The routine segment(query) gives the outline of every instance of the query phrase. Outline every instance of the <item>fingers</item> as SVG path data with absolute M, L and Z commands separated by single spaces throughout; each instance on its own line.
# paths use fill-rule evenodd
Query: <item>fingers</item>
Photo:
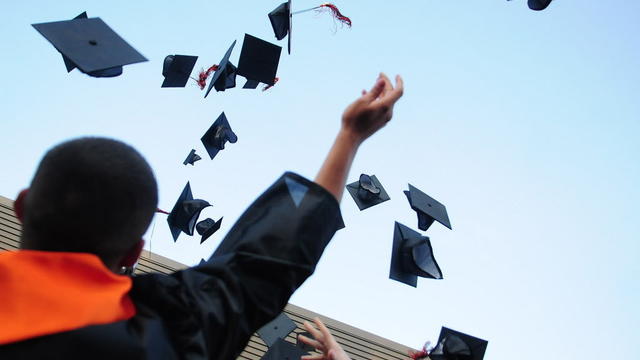
M 399 74 L 396 77 L 396 85 L 394 89 L 386 93 L 384 98 L 381 100 L 384 102 L 388 105 L 392 105 L 396 102 L 397 102 L 400 97 L 402 97 L 404 90 L 404 83 L 402 78 Z
M 323 340 L 323 336 L 321 332 L 315 328 L 312 324 L 307 321 L 305 321 L 303 325 L 304 325 L 305 329 L 317 340 L 321 341 Z
M 376 106 L 378 110 L 385 114 L 387 121 L 391 120 L 393 108 L 396 102 L 402 97 L 404 90 L 404 84 L 402 78 L 398 75 L 396 78 L 396 87 L 392 90 L 387 93 L 383 98 L 376 102 Z
M 383 79 L 379 78 L 378 78 L 376 82 L 372 88 L 369 92 L 363 95 L 362 99 L 368 103 L 372 102 L 380 96 L 384 90 L 385 86 L 385 83 Z
M 331 343 L 336 341 L 333 338 L 332 334 L 330 332 L 321 320 L 317 317 L 314 320 L 314 321 L 316 325 L 324 337 L 324 341 L 323 342 L 327 345 L 331 346 Z
M 386 74 L 382 73 L 380 73 L 379 78 L 383 80 L 385 84 L 383 91 L 380 96 L 383 97 L 390 91 L 393 90 L 393 86 L 390 80 Z
M 396 91 L 397 89 L 400 93 L 400 95 L 401 97 L 404 91 L 404 83 L 403 79 L 400 75 L 396 75 L 395 79 L 396 81 Z
M 306 355 L 302 356 L 301 360 L 321 360 L 325 359 L 325 355 L 323 354 L 316 354 L 312 355 Z
M 325 346 L 318 341 L 307 337 L 303 335 L 299 335 L 298 338 L 300 341 L 322 352 L 326 350 Z

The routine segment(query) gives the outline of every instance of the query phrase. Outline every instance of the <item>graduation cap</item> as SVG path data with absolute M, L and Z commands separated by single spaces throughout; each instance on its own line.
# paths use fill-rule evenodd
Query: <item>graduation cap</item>
M 257 332 L 260 337 L 265 343 L 268 347 L 272 347 L 277 341 L 277 340 L 286 338 L 288 334 L 289 334 L 297 327 L 295 323 L 283 312 L 270 322 L 262 327 Z
M 304 351 L 295 345 L 282 339 L 277 339 L 273 345 L 269 347 L 269 349 L 261 359 L 262 360 L 300 360 L 302 356 L 307 355 Z
M 203 136 L 201 140 L 211 159 L 215 157 L 219 151 L 225 149 L 225 142 L 236 143 L 238 138 L 231 128 L 224 112 L 220 115 Z
M 196 152 L 195 149 L 192 149 L 187 157 L 184 161 L 183 164 L 185 165 L 189 164 L 193 166 L 194 166 L 195 162 L 196 162 L 202 159 Z
M 444 327 L 442 327 L 438 342 L 435 348 L 429 354 L 430 359 L 435 360 L 482 360 L 484 356 L 488 343 L 487 341 Z
M 201 244 L 205 241 L 218 230 L 220 229 L 223 217 L 219 219 L 221 220 L 215 221 L 210 218 L 205 219 L 205 220 L 198 222 L 196 226 L 196 230 L 202 237 L 200 242 Z
M 190 77 L 192 71 L 198 58 L 197 56 L 177 55 L 169 55 L 165 57 L 162 74 L 165 78 L 161 87 L 185 87 Z
M 417 276 L 434 279 L 443 279 L 442 273 L 434 257 L 431 245 L 429 238 L 395 221 L 392 254 L 389 277 L 393 279 L 417 288 Z
M 282 47 L 278 46 L 248 34 L 245 34 L 243 45 L 241 52 L 237 70 L 237 74 L 242 76 L 249 80 L 257 81 L 274 86 Z
M 447 228 L 452 229 L 445 206 L 410 184 L 409 185 L 409 191 L 404 191 L 404 193 L 407 197 L 412 209 L 416 211 L 418 216 L 418 228 L 425 231 L 430 227 L 434 220 L 436 220 Z
M 371 175 L 361 174 L 359 179 L 360 180 L 347 185 L 347 189 L 361 211 L 368 208 L 386 201 L 390 199 L 387 193 L 375 175 Z
M 288 35 L 288 53 L 291 54 L 292 22 L 293 15 L 299 14 L 311 11 L 327 11 L 333 16 L 335 20 L 351 28 L 352 23 L 350 18 L 343 15 L 335 5 L 330 3 L 325 3 L 306 9 L 293 12 L 292 5 L 292 1 L 289 0 L 281 4 L 268 14 L 276 39 L 281 40 Z
M 205 94 L 205 99 L 211 90 L 215 87 L 216 91 L 224 91 L 225 89 L 235 87 L 235 78 L 237 69 L 234 65 L 230 63 L 229 59 L 232 53 L 234 47 L 236 43 L 235 39 L 234 41 L 221 60 L 218 65 L 218 68 L 213 75 L 211 79 L 207 90 Z
M 292 19 L 292 5 L 291 0 L 289 0 L 286 2 L 281 4 L 268 14 L 269 19 L 271 23 L 273 30 L 277 40 L 281 40 L 289 34 L 288 43 L 288 54 L 291 54 L 291 41 Z
M 67 57 L 63 54 L 61 52 L 61 55 L 65 64 L 65 66 L 67 70 L 67 72 L 71 72 L 72 70 L 76 68 L 76 65 Z M 84 19 L 88 18 L 86 11 L 85 11 L 75 17 L 74 19 Z
M 199 199 L 194 199 L 191 190 L 189 182 L 187 183 L 169 215 L 167 219 L 174 241 L 176 241 L 181 231 L 191 236 L 194 234 L 194 230 L 196 223 L 201 211 L 206 207 L 211 206 L 209 202 Z
M 242 87 L 245 89 L 256 89 L 259 85 L 259 81 L 251 80 L 247 80 L 244 86 Z
M 528 6 L 531 10 L 540 11 L 545 9 L 549 6 L 552 1 L 553 0 L 528 0 Z
M 76 67 L 81 71 L 93 77 L 113 77 L 122 74 L 122 66 L 135 63 L 147 61 L 147 59 L 132 47 L 99 18 L 86 18 L 86 12 L 71 20 L 36 24 L 31 25 L 42 35 L 62 54 L 68 71 Z

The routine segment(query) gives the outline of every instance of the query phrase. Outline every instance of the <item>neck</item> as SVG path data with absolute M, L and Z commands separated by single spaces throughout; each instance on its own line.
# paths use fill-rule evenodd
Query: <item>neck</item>
M 23 233 L 20 239 L 20 250 L 34 250 L 38 251 L 59 252 L 76 252 L 72 251 L 60 249 L 53 249 L 45 247 L 38 246 L 39 242 L 30 237 L 23 232 Z M 115 262 L 107 262 L 102 258 L 99 255 L 95 254 L 103 263 L 109 270 L 116 274 L 120 274 L 121 270 L 120 261 Z

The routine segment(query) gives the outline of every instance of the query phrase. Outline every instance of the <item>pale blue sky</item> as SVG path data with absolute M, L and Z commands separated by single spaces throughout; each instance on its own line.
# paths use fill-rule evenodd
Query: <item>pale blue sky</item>
M 382 71 L 405 76 L 406 90 L 390 124 L 361 147 L 350 177 L 354 181 L 361 172 L 378 175 L 393 200 L 361 213 L 347 195 L 342 202 L 346 226 L 329 246 L 314 276 L 294 296 L 291 302 L 409 346 L 420 347 L 425 340 L 435 341 L 442 325 L 490 340 L 485 359 L 635 358 L 640 336 L 639 217 L 640 147 L 640 3 L 635 1 L 557 0 L 543 13 L 529 11 L 525 1 L 339 1 L 335 2 L 353 21 L 353 29 L 337 28 L 327 15 L 301 14 L 294 18 L 293 55 L 283 55 L 278 74 L 282 81 L 266 93 L 236 89 L 204 97 L 194 84 L 184 89 L 160 89 L 162 60 L 168 54 L 199 55 L 197 69 L 216 63 L 234 39 L 241 41 L 245 32 L 275 42 L 266 14 L 279 1 L 23 1 L 5 2 L 0 30 L 3 57 L 0 61 L 3 83 L 0 194 L 12 198 L 28 183 L 41 156 L 50 146 L 77 135 L 103 135 L 125 140 L 140 150 L 154 167 L 160 186 L 160 206 L 169 210 L 188 179 L 196 196 L 214 203 L 202 216 L 225 217 L 222 229 L 202 246 L 184 234 L 174 245 L 164 217 L 158 216 L 151 244 L 152 250 L 181 262 L 196 263 L 211 252 L 248 204 L 286 169 L 313 178 L 336 133 L 343 108 Z M 114 79 L 94 79 L 75 71 L 68 75 L 59 54 L 29 24 L 70 18 L 86 10 L 91 17 L 98 15 L 151 61 L 125 67 L 124 75 Z M 417 289 L 387 279 L 394 220 L 416 229 L 417 221 L 402 192 L 409 182 L 446 204 L 454 231 L 435 224 L 428 232 L 445 279 L 440 281 L 420 279 Z M 202 160 L 193 168 L 180 164 L 193 146 L 204 154 L 199 138 L 223 110 L 239 138 L 212 161 Z M 320 2 L 297 0 L 295 10 L 314 6 Z M 230 59 L 237 64 L 240 45 Z

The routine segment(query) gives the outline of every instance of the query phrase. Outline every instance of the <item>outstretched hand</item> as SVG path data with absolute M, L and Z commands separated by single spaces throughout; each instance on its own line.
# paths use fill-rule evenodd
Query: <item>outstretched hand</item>
M 319 318 L 315 318 L 314 322 L 317 328 L 307 321 L 304 322 L 304 327 L 314 338 L 314 340 L 303 335 L 299 336 L 300 341 L 313 347 L 323 354 L 309 355 L 303 356 L 301 360 L 351 360 L 343 349 L 337 342 L 329 331 Z
M 403 80 L 400 76 L 396 76 L 396 86 L 394 87 L 389 78 L 383 73 L 381 73 L 372 89 L 368 92 L 363 90 L 361 97 L 347 107 L 342 118 L 342 130 L 360 143 L 376 132 L 390 121 L 393 115 L 393 107 L 403 94 L 404 88 Z
M 314 181 L 332 194 L 340 203 L 348 174 L 357 151 L 361 143 L 385 125 L 392 118 L 394 106 L 403 94 L 404 88 L 401 76 L 396 76 L 396 84 L 395 89 L 387 76 L 381 73 L 372 89 L 368 91 L 363 91 L 361 97 L 347 107 L 343 114 L 341 130 Z

